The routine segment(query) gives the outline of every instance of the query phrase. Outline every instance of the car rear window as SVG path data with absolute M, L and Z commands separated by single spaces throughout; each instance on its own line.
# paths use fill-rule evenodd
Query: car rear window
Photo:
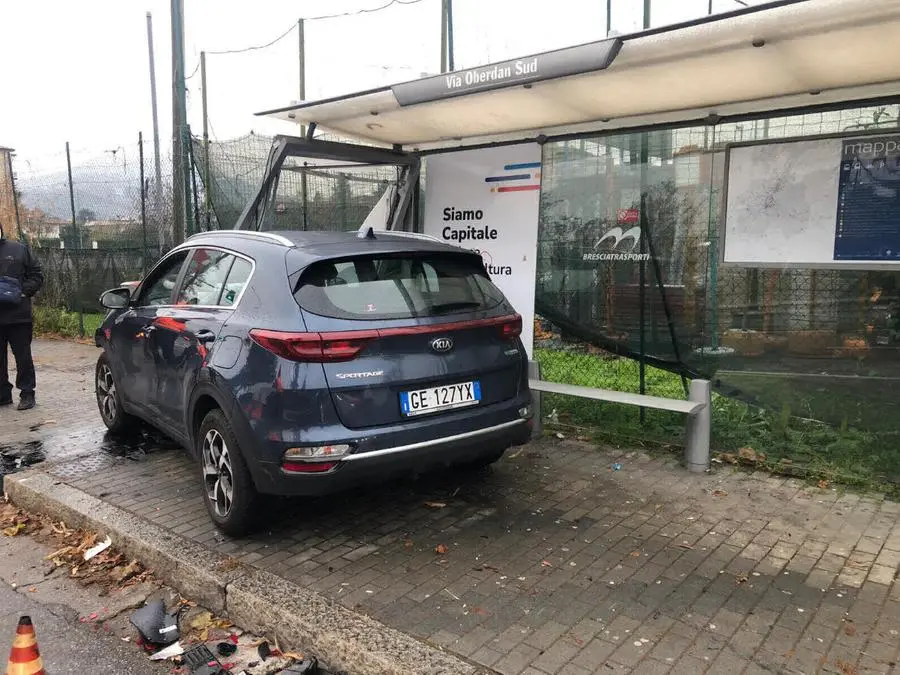
M 479 261 L 468 256 L 438 255 L 367 256 L 317 262 L 310 266 L 300 278 L 295 294 L 296 301 L 304 310 L 328 317 L 364 320 L 393 319 L 433 316 L 490 309 L 505 301 L 502 293 L 489 279 Z

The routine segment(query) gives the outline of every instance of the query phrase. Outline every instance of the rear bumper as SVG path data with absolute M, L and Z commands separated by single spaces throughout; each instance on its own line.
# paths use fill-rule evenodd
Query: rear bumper
M 281 443 L 278 449 L 277 461 L 259 462 L 254 473 L 257 489 L 268 494 L 300 496 L 313 496 L 334 493 L 360 485 L 383 481 L 393 476 L 424 473 L 444 467 L 462 464 L 500 453 L 508 448 L 528 442 L 532 431 L 532 419 L 520 417 L 519 409 L 530 404 L 530 393 L 526 393 L 512 401 L 480 411 L 478 415 L 454 415 L 451 419 L 418 421 L 411 427 L 401 426 L 378 430 L 377 435 L 355 436 L 347 429 L 343 438 L 333 438 L 332 443 L 349 443 L 355 446 L 355 453 L 342 458 L 332 470 L 322 473 L 288 473 L 281 469 L 280 457 L 289 445 Z

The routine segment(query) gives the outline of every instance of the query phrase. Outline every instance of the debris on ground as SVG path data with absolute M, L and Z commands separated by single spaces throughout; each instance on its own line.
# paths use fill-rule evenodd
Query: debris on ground
M 434 509 L 443 509 L 448 505 L 444 502 L 432 501 L 426 501 L 425 504 L 426 507 Z
M 614 471 L 620 471 L 623 467 L 624 466 L 620 463 L 613 463 L 610 468 Z
M 436 546 L 434 550 L 436 554 L 441 555 L 446 555 L 449 551 L 448 547 L 444 544 L 440 544 Z
M 85 551 L 83 557 L 85 561 L 88 561 L 95 557 L 107 549 L 112 545 L 112 540 L 108 537 L 102 542 L 92 547 Z
M 149 648 L 157 647 L 165 647 L 177 642 L 180 638 L 179 621 L 180 612 L 171 613 L 167 612 L 163 599 L 157 599 L 136 610 L 132 615 L 130 621 L 139 633 L 143 643 Z
M 150 660 L 168 660 L 186 653 L 180 642 L 176 642 L 154 653 L 150 656 Z

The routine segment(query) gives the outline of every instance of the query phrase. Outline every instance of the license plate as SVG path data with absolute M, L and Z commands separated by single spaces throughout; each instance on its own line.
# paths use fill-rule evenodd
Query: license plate
M 480 382 L 474 381 L 400 393 L 401 410 L 405 416 L 412 416 L 475 405 L 479 403 L 481 398 Z

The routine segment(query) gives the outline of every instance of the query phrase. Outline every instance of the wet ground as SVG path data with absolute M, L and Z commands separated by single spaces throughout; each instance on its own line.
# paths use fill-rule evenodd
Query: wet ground
M 157 436 L 143 436 L 123 450 L 100 433 L 91 396 L 85 406 L 77 376 L 43 367 L 41 377 L 61 400 L 84 407 L 64 424 L 61 415 L 35 432 L 26 429 L 47 412 L 19 421 L 24 430 L 17 442 L 8 443 L 0 413 L 0 436 L 7 445 L 42 450 L 48 460 L 36 465 L 60 480 L 192 540 L 317 591 L 337 602 L 506 675 L 583 675 L 594 672 L 675 673 L 900 673 L 900 587 L 894 582 L 900 565 L 900 504 L 724 467 L 711 475 L 688 475 L 673 458 L 654 459 L 638 452 L 598 447 L 568 439 L 547 439 L 512 452 L 492 469 L 476 473 L 455 472 L 419 481 L 384 484 L 332 498 L 276 503 L 259 535 L 239 540 L 225 538 L 211 526 L 202 501 L 197 466 L 179 449 L 159 449 Z M 21 444 L 42 439 L 40 448 Z

